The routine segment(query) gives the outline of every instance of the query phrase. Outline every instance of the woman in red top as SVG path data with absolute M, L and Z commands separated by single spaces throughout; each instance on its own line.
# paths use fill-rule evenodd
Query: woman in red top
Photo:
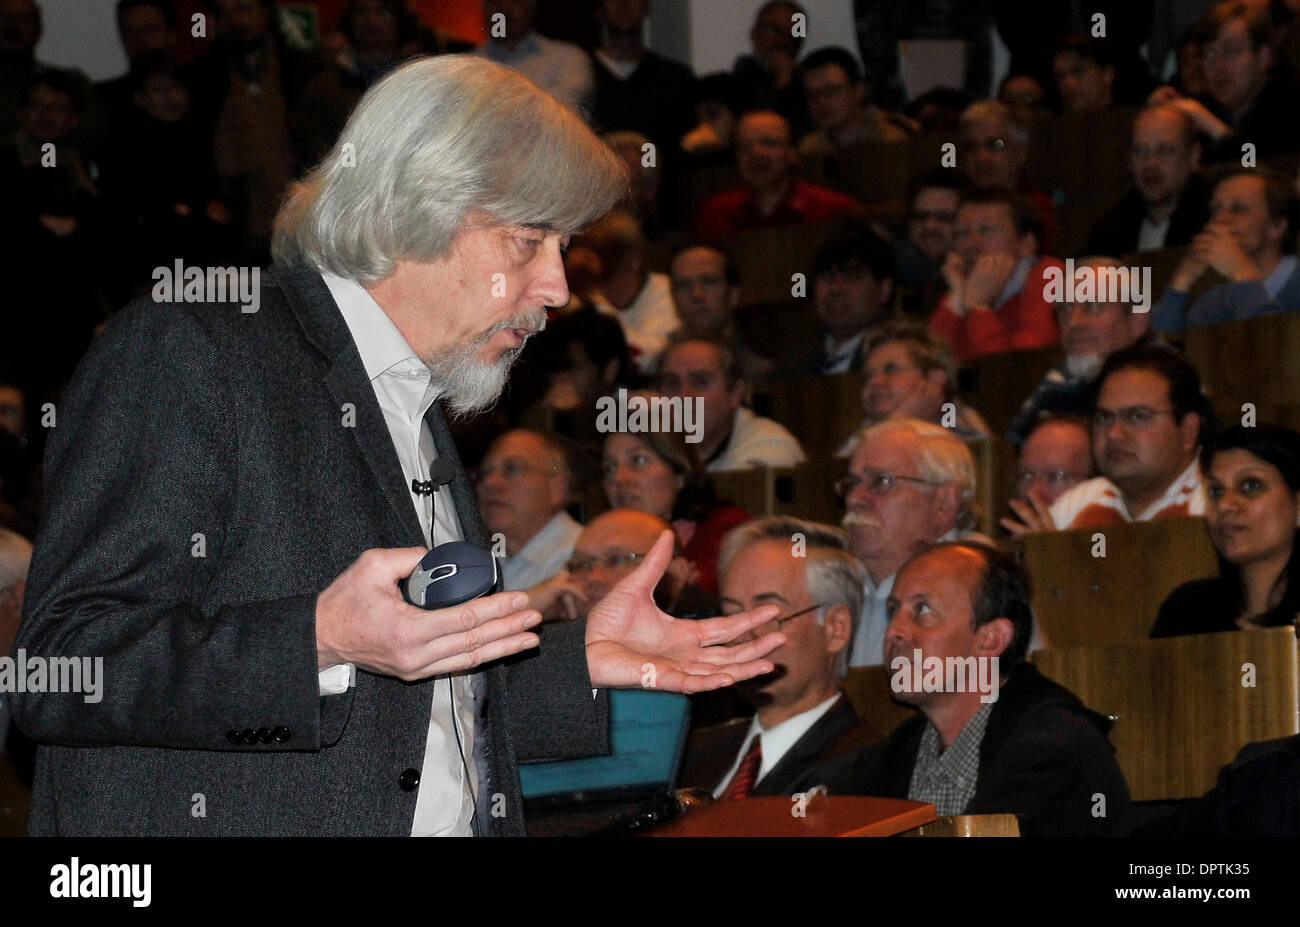
M 752 517 L 743 508 L 717 501 L 712 486 L 691 445 L 685 443 L 680 436 L 661 433 L 620 433 L 611 433 L 605 440 L 602 458 L 603 486 L 611 507 L 637 509 L 671 522 L 682 545 L 683 555 L 694 567 L 695 574 L 691 582 L 712 595 L 717 595 L 717 558 L 722 539 L 728 531 Z

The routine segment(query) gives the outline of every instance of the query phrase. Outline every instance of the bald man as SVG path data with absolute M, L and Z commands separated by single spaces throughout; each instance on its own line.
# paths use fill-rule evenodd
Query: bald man
M 1195 124 L 1184 112 L 1169 103 L 1148 108 L 1139 113 L 1133 124 L 1130 153 L 1130 169 L 1134 185 L 1117 204 L 1096 223 L 1090 231 L 1086 251 L 1092 254 L 1125 254 L 1135 251 L 1177 247 L 1188 244 L 1208 219 L 1209 186 L 1197 172 L 1200 165 L 1201 149 Z
M 672 529 L 668 523 L 653 515 L 631 509 L 614 509 L 593 519 L 578 535 L 566 569 L 545 583 L 528 590 L 531 607 L 541 611 L 548 620 L 578 618 L 587 613 L 587 609 L 606 595 L 613 585 L 636 569 L 661 534 Z M 696 617 L 717 613 L 717 601 L 690 583 L 691 570 L 678 545 L 674 557 L 655 591 L 654 599 L 660 608 L 678 617 Z

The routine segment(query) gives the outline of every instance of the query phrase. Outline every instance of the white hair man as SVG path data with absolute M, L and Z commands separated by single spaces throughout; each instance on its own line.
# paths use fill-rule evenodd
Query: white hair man
M 838 779 L 832 761 L 851 756 L 881 737 L 877 731 L 857 714 L 840 688 L 848 669 L 848 651 L 854 620 L 863 600 L 865 570 L 848 549 L 847 535 L 832 527 L 778 515 L 744 524 L 727 534 L 719 556 L 722 610 L 730 613 L 772 602 L 781 608 L 781 617 L 776 619 L 789 641 L 770 655 L 777 670 L 737 686 L 740 694 L 757 709 L 755 715 L 697 731 L 692 737 L 683 766 L 682 785 L 711 789 L 715 797 L 742 798 L 751 795 L 789 795 L 821 783 L 838 792 L 848 785 Z
M 972 502 L 976 488 L 974 459 L 967 445 L 946 428 L 913 418 L 890 419 L 863 430 L 846 475 L 835 486 L 848 509 L 842 523 L 850 535 L 850 548 L 867 572 L 866 597 L 849 655 L 852 666 L 878 665 L 883 662 L 884 633 L 888 624 L 886 605 L 898 569 L 914 554 L 937 541 L 965 539 L 977 534 Z
M 65 398 L 47 451 L 44 532 L 33 556 L 29 608 L 16 643 L 38 657 L 105 653 L 103 699 L 94 705 L 59 693 L 24 693 L 11 701 L 15 722 L 42 745 L 28 829 L 34 834 L 303 835 L 451 835 L 524 833 L 517 762 L 607 750 L 607 697 L 592 689 L 639 685 L 648 661 L 662 690 L 696 692 L 772 671 L 763 654 L 785 642 L 782 634 L 717 648 L 769 621 L 776 610 L 695 622 L 674 622 L 655 607 L 650 594 L 672 555 L 670 532 L 583 622 L 558 625 L 539 652 L 505 664 L 497 661 L 538 646 L 540 617 L 522 592 L 505 592 L 430 611 L 409 606 L 398 589 L 432 546 L 458 540 L 486 548 L 488 539 L 441 407 L 463 414 L 495 403 L 512 360 L 552 307 L 568 301 L 561 252 L 570 234 L 613 207 L 626 183 L 622 165 L 573 112 L 512 70 L 472 56 L 440 56 L 404 64 L 368 90 L 325 160 L 292 192 L 276 221 L 275 266 L 260 278 L 256 313 L 225 303 L 137 303 L 120 312 L 92 348 Z M 206 795 L 206 817 L 188 814 L 189 795 Z

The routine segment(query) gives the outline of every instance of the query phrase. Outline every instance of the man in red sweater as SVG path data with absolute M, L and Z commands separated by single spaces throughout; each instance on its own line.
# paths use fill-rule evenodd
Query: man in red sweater
M 736 131 L 736 149 L 737 165 L 746 185 L 712 195 L 702 205 L 696 218 L 696 234 L 704 240 L 715 240 L 745 230 L 830 221 L 842 215 L 861 213 L 861 205 L 851 197 L 833 190 L 807 183 L 795 175 L 796 151 L 790 125 L 784 117 L 774 111 L 753 111 L 741 118 Z
M 1059 339 L 1053 305 L 1046 300 L 1044 274 L 1051 267 L 1063 268 L 1058 259 L 1038 256 L 1042 218 L 1035 206 L 1022 196 L 1001 190 L 976 190 L 964 195 L 958 209 L 953 250 L 942 268 L 949 287 L 930 318 L 930 328 L 950 341 L 960 362 L 965 363 L 981 355 L 1056 345 Z

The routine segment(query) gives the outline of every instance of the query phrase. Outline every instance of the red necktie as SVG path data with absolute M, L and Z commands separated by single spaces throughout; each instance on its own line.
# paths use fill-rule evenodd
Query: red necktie
M 755 736 L 752 740 L 751 744 L 720 800 L 727 800 L 748 798 L 756 781 L 762 760 L 761 743 L 761 736 Z

